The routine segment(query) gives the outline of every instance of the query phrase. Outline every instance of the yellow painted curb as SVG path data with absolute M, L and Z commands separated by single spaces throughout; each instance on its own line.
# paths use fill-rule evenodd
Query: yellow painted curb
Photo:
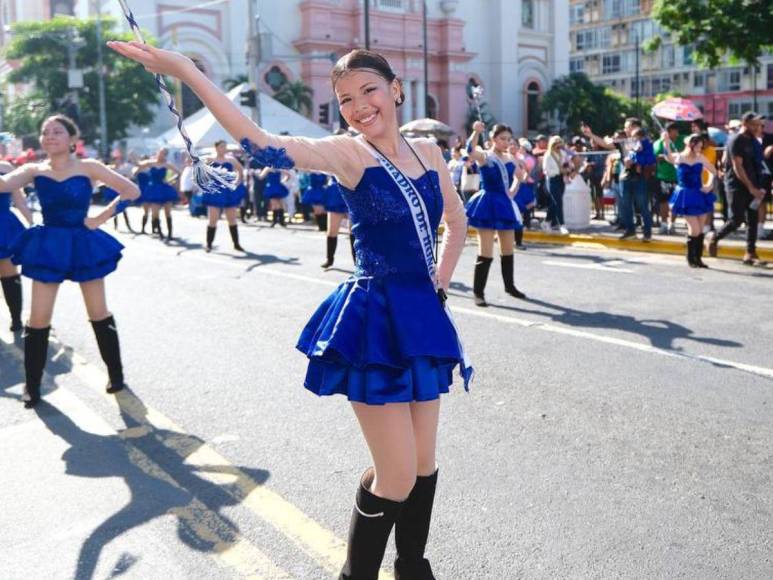
M 606 236 L 587 234 L 572 234 L 564 236 L 557 234 L 549 234 L 544 232 L 525 230 L 523 240 L 538 243 L 600 249 L 616 249 L 640 252 L 682 255 L 686 252 L 684 239 L 677 241 L 671 241 L 653 240 L 649 242 L 644 242 L 639 239 L 630 239 L 622 240 Z M 717 258 L 734 259 L 742 259 L 745 253 L 745 246 L 739 245 L 720 245 Z M 757 254 L 761 260 L 773 262 L 773 248 L 757 246 Z M 475 228 L 468 228 L 468 236 L 475 236 L 476 232 Z M 443 233 L 443 226 L 441 225 L 438 232 Z

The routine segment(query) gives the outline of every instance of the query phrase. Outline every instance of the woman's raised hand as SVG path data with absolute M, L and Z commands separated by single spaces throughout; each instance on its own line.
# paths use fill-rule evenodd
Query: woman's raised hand
M 155 47 L 136 41 L 127 42 L 121 41 L 108 41 L 107 46 L 122 55 L 143 65 L 149 72 L 181 78 L 196 68 L 191 59 L 179 53 Z
M 472 128 L 475 133 L 481 134 L 486 131 L 485 130 L 486 126 L 485 125 L 482 121 L 475 121 Z

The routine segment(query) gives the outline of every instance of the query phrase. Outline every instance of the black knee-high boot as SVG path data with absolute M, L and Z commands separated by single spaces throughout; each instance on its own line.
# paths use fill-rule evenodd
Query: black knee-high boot
M 697 264 L 699 268 L 709 268 L 709 266 L 702 261 L 702 257 L 704 250 L 704 246 L 705 234 L 701 233 L 696 239 L 695 246 L 695 252 L 694 257 Z
M 395 580 L 435 580 L 429 562 L 424 556 L 429 533 L 433 505 L 438 475 L 437 469 L 434 474 L 429 476 L 419 476 L 414 487 L 404 505 L 395 524 L 395 540 L 397 551 L 397 558 L 394 563 L 395 575 Z
M 487 306 L 485 299 L 485 289 L 489 272 L 493 259 L 489 257 L 477 256 L 475 265 L 473 291 L 476 306 Z
M 326 261 L 320 266 L 323 268 L 329 268 L 333 265 L 337 246 L 338 239 L 337 236 L 333 237 L 328 236 L 326 239 L 326 253 L 327 257 Z
M 524 232 L 523 228 L 519 230 L 515 230 L 514 235 L 515 233 L 515 238 L 516 246 L 520 249 L 526 249 L 526 248 L 523 243 Z
M 173 223 L 171 214 L 170 216 L 166 216 L 167 232 L 167 239 L 170 240 L 172 239 Z
M 354 236 L 350 234 L 349 237 L 350 246 L 353 263 L 356 265 L 355 243 L 355 240 Z
M 216 226 L 207 226 L 206 237 L 206 253 L 211 251 L 216 232 Z
M 349 530 L 346 560 L 338 580 L 377 580 L 389 536 L 404 504 L 376 496 L 369 490 L 375 474 L 370 467 L 363 476 L 357 492 Z
M 687 260 L 689 267 L 695 268 L 699 267 L 697 263 L 695 258 L 696 254 L 696 250 L 695 243 L 698 238 L 692 236 L 688 236 L 687 243 Z
M 0 279 L 6 303 L 10 312 L 11 320 L 10 331 L 15 332 L 22 329 L 22 323 L 21 319 L 22 311 L 22 284 L 20 274 L 15 276 L 7 277 Z
M 238 225 L 230 225 L 229 228 L 230 235 L 232 240 L 234 249 L 241 252 L 246 252 L 240 245 L 239 240 Z
M 112 315 L 107 318 L 99 321 L 91 321 L 101 356 L 107 367 L 110 384 L 106 390 L 109 393 L 115 393 L 121 390 L 125 387 L 118 335 L 114 318 Z
M 326 231 L 327 229 L 327 214 L 317 214 L 319 215 L 315 215 L 315 220 L 317 224 L 319 232 L 320 231 Z
M 159 237 L 163 237 L 160 226 L 160 218 L 151 218 L 151 223 L 152 235 L 156 235 L 156 233 Z
M 527 296 L 516 288 L 514 281 L 514 255 L 503 255 L 501 258 L 501 269 L 506 293 L 514 297 L 522 299 Z
M 285 219 L 284 214 L 284 209 L 278 209 L 280 210 L 275 210 L 276 222 L 277 223 L 282 227 L 286 227 Z
M 147 214 L 143 214 L 141 221 L 141 233 L 144 234 L 146 233 L 145 230 L 148 220 L 148 216 Z
M 23 398 L 25 408 L 33 408 L 40 400 L 40 390 L 43 371 L 46 363 L 48 346 L 48 341 L 50 330 L 50 326 L 45 328 L 36 328 L 26 327 L 24 340 L 25 350 L 24 355 L 25 377 L 26 384 Z

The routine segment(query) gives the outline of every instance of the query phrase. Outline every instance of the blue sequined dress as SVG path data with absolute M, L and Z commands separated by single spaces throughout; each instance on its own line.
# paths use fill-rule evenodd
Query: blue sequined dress
M 157 204 L 173 203 L 179 201 L 179 197 L 175 188 L 166 182 L 167 167 L 151 167 L 147 172 L 149 176 L 149 180 L 147 185 L 143 194 L 143 202 Z
M 90 230 L 84 224 L 91 198 L 93 188 L 90 179 L 83 175 L 76 175 L 60 181 L 44 176 L 36 176 L 34 181 L 42 210 L 44 225 L 34 226 L 23 231 L 12 245 L 12 261 L 22 267 L 22 274 L 37 281 L 52 283 L 57 283 L 67 280 L 82 282 L 102 278 L 116 269 L 123 247 L 116 239 L 101 230 Z
M 679 216 L 698 216 L 707 213 L 707 195 L 701 191 L 703 166 L 702 163 L 689 164 L 680 162 L 677 166 L 677 185 L 669 201 L 673 214 Z
M 282 173 L 278 171 L 272 171 L 267 174 L 263 193 L 263 197 L 267 199 L 283 199 L 289 195 L 289 190 L 282 182 Z
M 342 193 L 340 185 L 336 178 L 331 178 L 330 182 L 325 190 L 324 205 L 325 210 L 328 212 L 345 214 L 349 211 Z
M 311 173 L 309 176 L 309 187 L 303 191 L 301 199 L 302 203 L 309 205 L 324 205 L 326 191 L 327 175 L 322 173 Z
M 491 154 L 487 153 L 487 162 L 480 167 L 482 189 L 468 200 L 465 207 L 469 225 L 478 229 L 512 230 L 523 227 L 515 212 L 512 200 L 509 194 L 509 188 L 512 181 L 515 168 L 515 164 L 509 161 L 504 164 L 508 175 L 508 183 L 503 182 L 502 174 L 496 162 L 491 158 Z
M 11 193 L 3 193 L 0 193 L 0 259 L 6 259 L 11 257 L 11 248 L 15 240 L 23 233 L 25 229 L 22 223 L 11 210 Z
M 438 296 L 429 276 L 411 214 L 402 193 L 382 166 L 366 168 L 355 190 L 339 186 L 350 215 L 356 260 L 355 273 L 329 295 L 316 310 L 301 333 L 296 347 L 309 358 L 304 386 L 317 395 L 343 394 L 350 400 L 373 405 L 389 403 L 434 400 L 442 393 L 447 393 L 452 382 L 452 372 L 458 364 L 462 367 L 466 388 L 472 372 L 472 368 L 464 368 L 462 351 L 454 326 Z M 424 201 L 432 228 L 437 229 L 443 210 L 443 201 L 437 172 L 429 171 L 413 182 Z M 290 160 L 271 147 L 269 155 L 247 142 L 244 146 L 248 153 L 286 165 Z
M 223 186 L 218 187 L 215 192 L 202 195 L 202 203 L 206 206 L 221 208 L 232 208 L 239 207 L 246 196 L 247 192 L 245 185 L 241 183 L 234 188 Z M 230 172 L 234 172 L 234 166 L 229 162 L 210 161 L 209 164 L 214 167 L 221 167 Z

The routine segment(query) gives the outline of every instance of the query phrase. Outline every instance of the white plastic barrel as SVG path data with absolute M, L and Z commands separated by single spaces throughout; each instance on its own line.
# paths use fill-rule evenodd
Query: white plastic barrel
M 584 181 L 581 176 L 576 175 L 571 182 L 566 184 L 563 202 L 565 224 L 568 229 L 584 229 L 590 226 L 591 199 L 589 186 Z

